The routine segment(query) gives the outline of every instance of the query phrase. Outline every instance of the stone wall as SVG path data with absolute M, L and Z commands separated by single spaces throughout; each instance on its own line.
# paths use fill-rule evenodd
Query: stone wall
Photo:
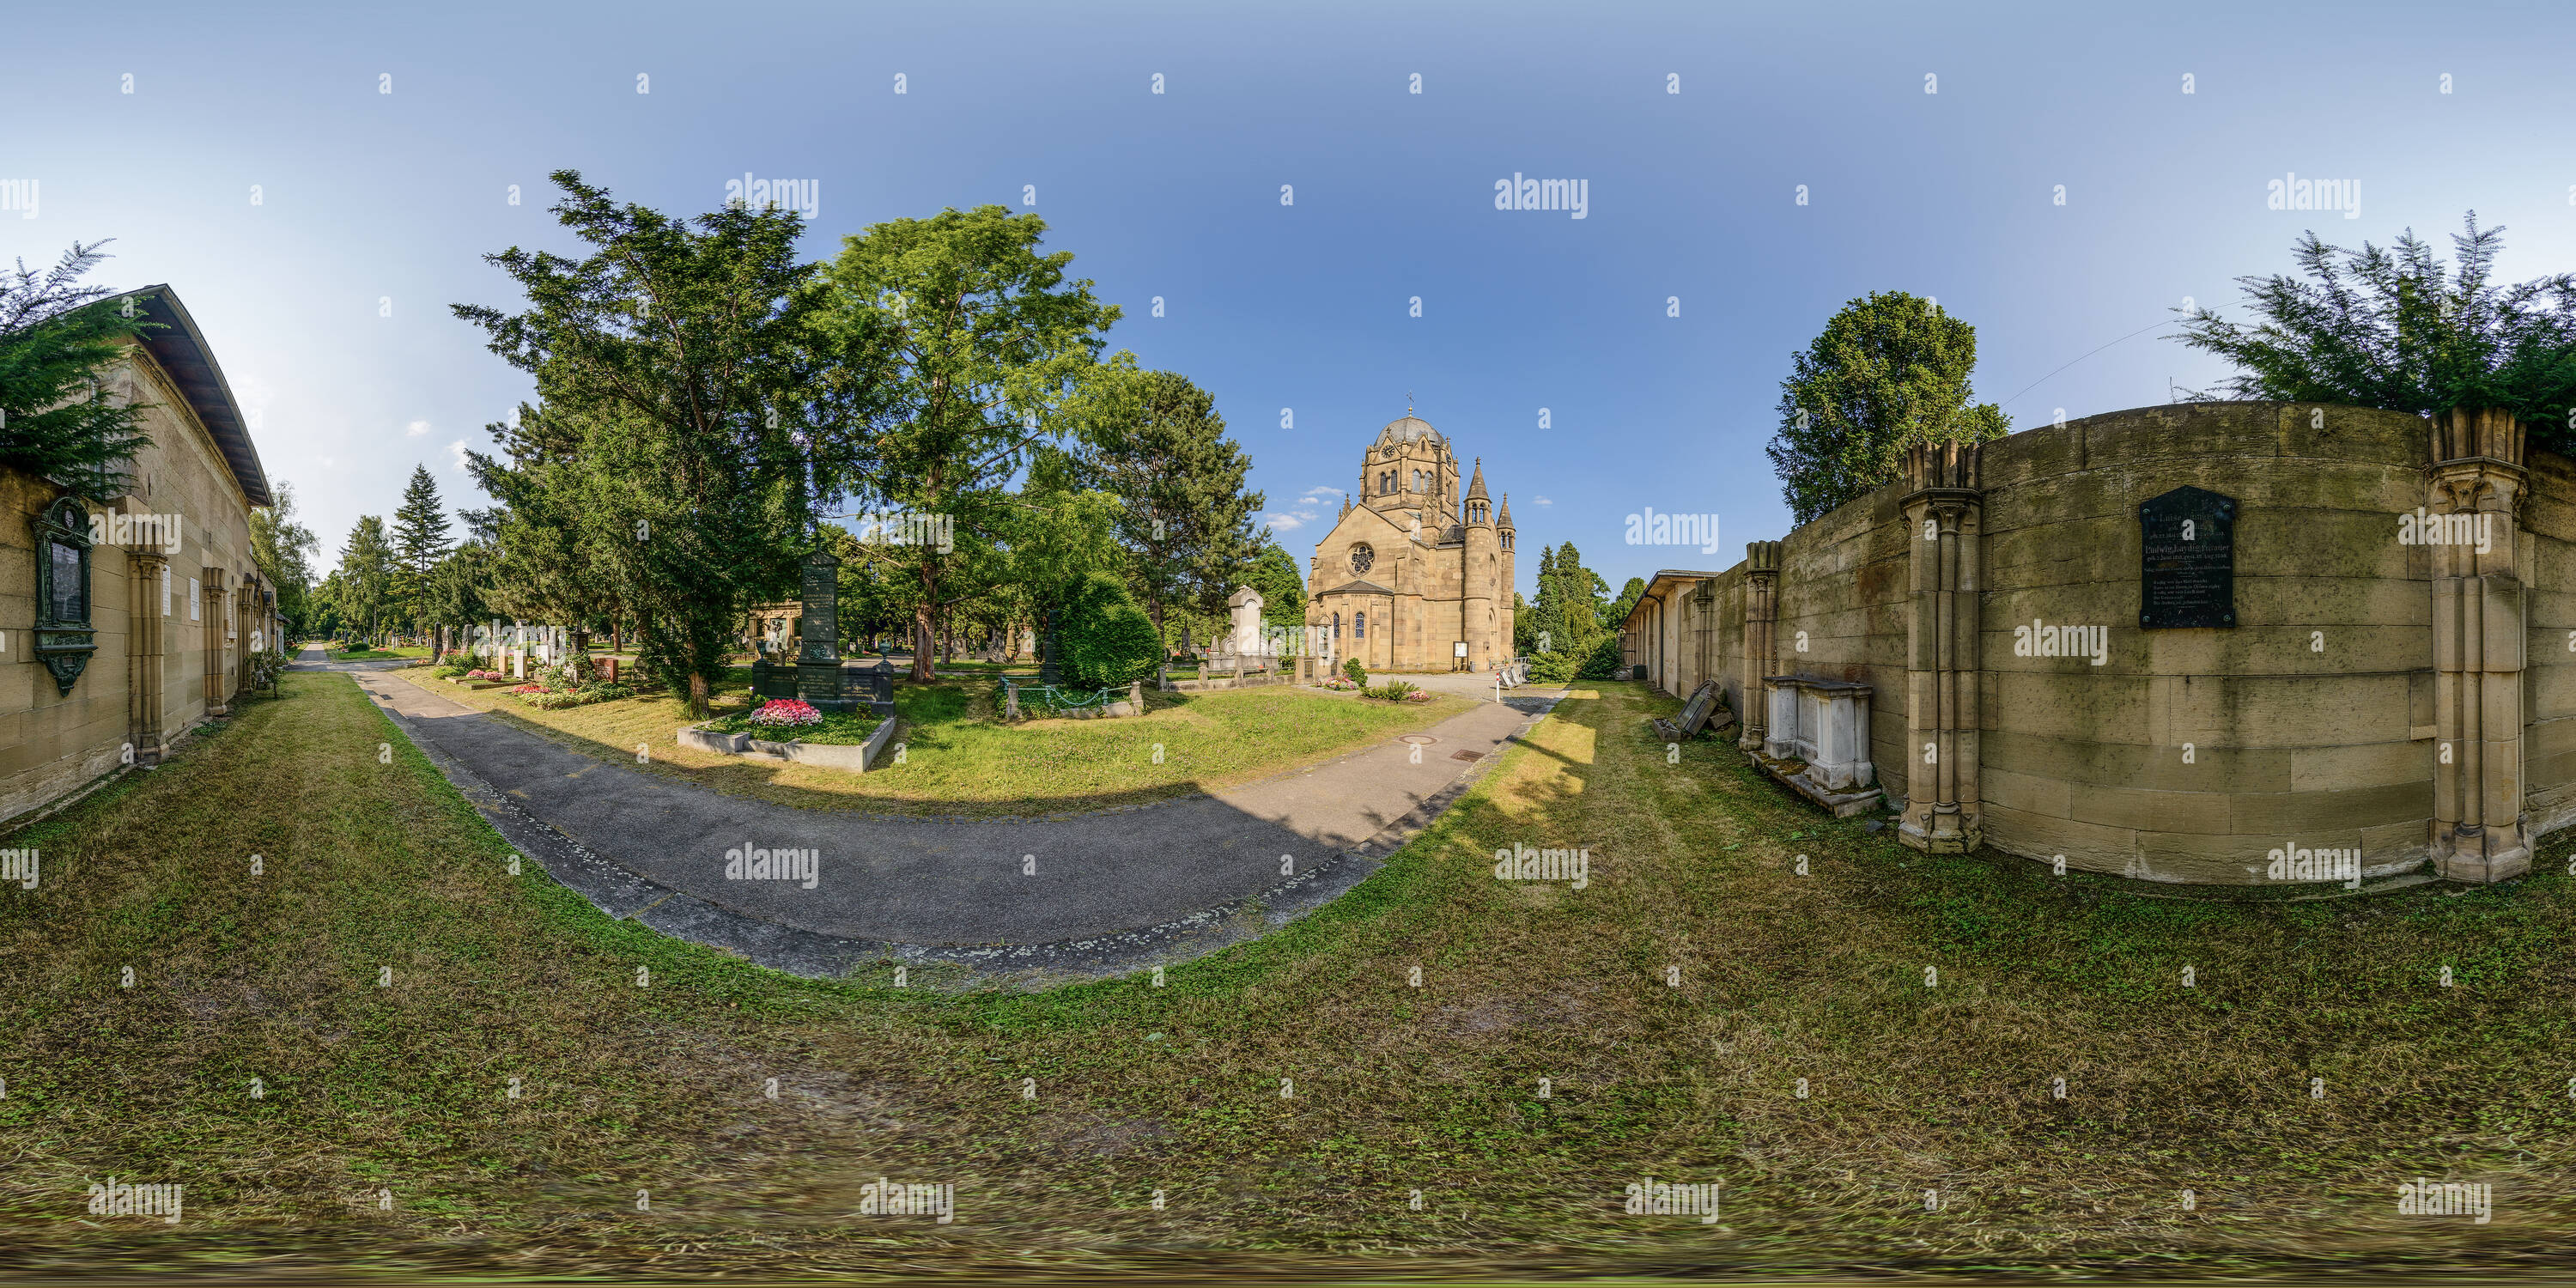
M 1949 782 L 1968 844 L 2161 883 L 2267 884 L 2272 850 L 2358 851 L 2363 880 L 2434 866 L 2469 880 L 2519 872 L 2518 839 L 2576 822 L 2576 463 L 2470 427 L 2447 431 L 2417 416 L 2349 407 L 2236 402 L 2143 407 L 2025 431 L 1983 445 L 1946 475 L 1930 465 L 1787 534 L 1777 546 L 1776 672 L 1863 682 L 1874 688 L 1871 745 L 1879 781 L 1912 828 L 1930 801 L 1906 799 Z M 1759 716 L 1750 649 L 1760 573 L 1750 561 L 1718 574 L 1687 574 L 1630 617 L 1631 651 L 1675 695 L 1716 677 L 1737 711 Z M 2237 500 L 2234 628 L 2141 629 L 2142 502 L 2189 485 Z M 2420 507 L 2487 513 L 2504 548 L 2487 553 L 2400 543 L 2399 517 Z M 2103 627 L 2101 657 L 2017 655 L 2016 626 Z M 1706 592 L 1721 645 L 1706 661 L 1688 645 L 1683 605 Z M 1923 743 L 1955 745 L 1952 781 L 1920 773 Z M 1955 675 L 1954 727 L 1941 728 L 1933 676 Z M 1961 628 L 1944 643 L 1931 601 L 1960 604 Z M 2501 855 L 2493 870 L 2460 856 L 2465 845 Z

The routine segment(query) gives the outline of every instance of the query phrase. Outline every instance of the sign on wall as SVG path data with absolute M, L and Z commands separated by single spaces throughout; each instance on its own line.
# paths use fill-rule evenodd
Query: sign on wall
M 2140 628 L 2231 628 L 2237 624 L 2233 608 L 2233 530 L 2238 504 L 2233 498 L 2186 485 L 2139 504 L 2142 531 Z

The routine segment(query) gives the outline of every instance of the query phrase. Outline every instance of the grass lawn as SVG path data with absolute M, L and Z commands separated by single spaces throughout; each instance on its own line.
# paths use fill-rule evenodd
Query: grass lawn
M 326 649 L 326 655 L 332 661 L 351 661 L 387 660 L 399 658 L 428 658 L 432 650 L 425 646 L 399 646 L 387 649 L 369 649 L 343 650 L 336 648 Z
M 0 1206 L 12 1266 L 356 1271 L 753 1277 L 869 1270 L 950 1276 L 1010 1264 L 1096 1271 L 1425 1274 L 2078 1267 L 2244 1273 L 2274 1266 L 2562 1266 L 2571 1248 L 2570 964 L 2576 908 L 2561 846 L 2533 879 L 2505 888 L 2260 906 L 2154 901 L 2016 859 L 1923 856 L 1803 807 L 1705 740 L 1671 767 L 1639 723 L 1676 705 L 1620 683 L 1580 687 L 1451 812 L 1351 895 L 1273 936 L 1167 972 L 1037 993 L 793 980 L 605 918 L 509 853 L 342 675 L 300 674 L 179 760 L 8 841 L 43 849 L 41 888 L 0 890 L 0 980 L 10 1001 Z M 183 1224 L 80 1215 L 85 1178 L 186 1184 Z M 2493 1223 L 2396 1215 L 2395 1185 L 2416 1176 L 2494 1184 Z M 1645 1179 L 1724 1183 L 1721 1221 L 1621 1215 L 1623 1186 Z M 1590 887 L 1496 881 L 1491 851 L 1514 843 L 1590 850 Z M 860 1186 L 880 1178 L 954 1185 L 957 1219 L 859 1217 Z
M 758 762 L 677 745 L 674 731 L 690 722 L 685 702 L 660 693 L 550 712 L 534 708 L 498 689 L 472 690 L 407 673 L 421 687 L 490 712 L 581 752 L 631 765 L 639 743 L 650 748 L 650 770 L 724 792 L 802 807 L 945 816 L 1026 816 L 1136 804 L 1249 781 L 1371 745 L 1462 713 L 1471 703 L 1445 695 L 1430 703 L 1397 705 L 1279 687 L 1186 694 L 1148 691 L 1148 715 L 1130 719 L 1028 721 L 1010 727 L 989 722 L 997 682 L 975 678 L 895 687 L 904 761 L 859 775 L 817 766 Z M 727 687 L 718 717 L 748 709 L 748 691 Z M 749 671 L 737 668 L 737 683 L 748 686 Z

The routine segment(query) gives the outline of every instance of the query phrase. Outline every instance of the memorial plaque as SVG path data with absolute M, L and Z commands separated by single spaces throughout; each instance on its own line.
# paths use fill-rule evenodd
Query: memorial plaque
M 2238 503 L 2232 498 L 2187 485 L 2141 503 L 2138 511 L 2142 529 L 2141 628 L 2233 628 L 2236 624 L 2233 608 L 2233 531 Z
M 837 558 L 818 549 L 803 560 L 800 630 L 802 645 L 799 663 L 837 663 Z

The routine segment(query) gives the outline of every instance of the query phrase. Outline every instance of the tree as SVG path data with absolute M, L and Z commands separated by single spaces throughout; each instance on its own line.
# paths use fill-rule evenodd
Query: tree
M 340 553 L 336 594 L 339 617 L 345 625 L 356 629 L 364 642 L 375 642 L 393 607 L 392 584 L 396 561 L 394 549 L 386 537 L 382 517 L 369 515 L 358 519 Z
M 1995 404 L 1973 404 L 1969 378 L 1976 356 L 1974 329 L 1919 297 L 1891 291 L 1848 302 L 1807 349 L 1793 355 L 1793 374 L 1783 381 L 1777 433 L 1765 450 L 1781 479 L 1794 522 L 1803 524 L 1900 476 L 1906 449 L 1917 444 L 1985 441 L 2008 433 L 2009 421 Z
M 432 475 L 424 466 L 416 465 L 394 518 L 392 541 L 395 557 L 393 595 L 406 622 L 425 624 L 424 601 L 430 576 L 449 550 L 447 535 L 451 526 Z
M 296 504 L 291 485 L 281 480 L 272 487 L 273 504 L 251 512 L 250 525 L 254 563 L 277 593 L 277 613 L 291 639 L 302 637 L 312 628 L 309 599 L 313 582 L 312 557 L 318 553 L 318 538 L 307 528 L 296 521 Z
M 1262 596 L 1264 622 L 1272 626 L 1302 627 L 1305 621 L 1306 605 L 1305 584 L 1293 557 L 1265 534 L 1260 548 L 1243 580 Z
M 1117 394 L 1104 400 L 1111 413 L 1089 429 L 1084 462 L 1122 503 L 1117 532 L 1136 557 L 1130 563 L 1132 583 L 1160 637 L 1165 635 L 1165 609 L 1176 602 L 1204 613 L 1217 614 L 1260 550 L 1264 539 L 1252 517 L 1267 501 L 1262 493 L 1244 491 L 1251 461 L 1227 435 L 1210 395 L 1179 374 L 1156 372 L 1119 372 Z
M 1642 597 L 1647 588 L 1647 582 L 1642 577 L 1631 577 L 1601 618 L 1603 624 L 1611 630 L 1617 630 Z
M 1162 646 L 1153 628 L 1120 579 L 1100 572 L 1087 575 L 1071 592 L 1063 610 L 1062 665 L 1066 678 L 1076 686 L 1090 688 L 1121 686 L 1154 673 L 1162 658 Z
M 1541 652 L 1577 656 L 1592 648 L 1603 629 L 1600 619 L 1608 586 L 1597 574 L 1582 565 L 1578 551 L 1569 540 L 1551 552 L 1542 546 L 1542 564 L 1533 616 L 1538 634 L 1543 638 Z
M 139 419 L 148 404 L 116 401 L 99 378 L 124 358 L 127 345 L 156 324 L 140 320 L 139 307 L 149 296 L 106 302 L 106 287 L 77 285 L 78 279 L 104 259 L 98 243 L 75 244 L 51 270 L 37 274 L 18 260 L 15 272 L 0 270 L 0 463 L 59 483 L 76 493 L 103 501 L 122 492 L 124 468 L 149 441 Z
M 2561 273 L 2506 287 L 2491 280 L 2504 228 L 2478 228 L 2473 210 L 2452 240 L 2457 264 L 2448 267 L 2409 228 L 2385 251 L 2365 241 L 2358 252 L 2327 245 L 2310 230 L 2294 245 L 2294 259 L 2311 282 L 2280 274 L 2237 278 L 2258 323 L 2249 328 L 2228 322 L 2204 306 L 2185 317 L 2181 342 L 2228 359 L 2243 370 L 2224 385 L 2239 398 L 2302 402 L 2336 402 L 2435 416 L 2460 408 L 2501 408 L 2524 420 L 2544 444 L 2562 452 L 2576 446 L 2576 274 Z
M 573 468 L 546 485 L 577 500 L 563 511 L 589 530 L 639 627 L 641 668 L 682 690 L 702 718 L 749 605 L 783 596 L 796 585 L 798 559 L 812 547 L 817 505 L 842 495 L 857 477 L 866 442 L 872 364 L 863 352 L 875 332 L 868 318 L 827 331 L 819 327 L 812 270 L 794 255 L 803 221 L 790 210 L 735 204 L 687 222 L 611 197 L 566 169 L 551 176 L 565 194 L 551 210 L 591 251 L 580 261 L 514 248 L 485 258 L 510 275 L 530 303 L 524 314 L 457 304 L 455 315 L 486 329 L 490 349 L 535 378 L 543 405 L 565 415 Z
M 478 597 L 487 613 L 516 619 L 572 625 L 576 649 L 587 649 L 589 623 L 620 616 L 622 587 L 611 551 L 628 532 L 596 518 L 598 505 L 616 503 L 592 495 L 600 482 L 584 456 L 585 433 L 576 414 L 554 407 L 522 404 L 513 422 L 486 426 L 503 447 L 507 461 L 469 451 L 468 466 L 485 492 L 501 504 L 477 518 L 490 529 L 487 554 L 472 566 L 487 579 Z
M 1035 451 L 1097 412 L 1100 338 L 1120 311 L 1093 298 L 1089 280 L 1065 280 L 1070 252 L 1039 253 L 1046 224 L 1035 214 L 1015 216 L 999 205 L 877 224 L 850 238 L 828 271 L 835 335 L 845 348 L 885 358 L 868 493 L 890 512 L 932 521 L 949 540 L 903 546 L 897 554 L 914 583 L 914 679 L 930 680 L 934 634 L 941 614 L 976 591 L 950 584 L 958 566 L 995 541 L 1011 510 L 1007 484 L 1029 464 Z

